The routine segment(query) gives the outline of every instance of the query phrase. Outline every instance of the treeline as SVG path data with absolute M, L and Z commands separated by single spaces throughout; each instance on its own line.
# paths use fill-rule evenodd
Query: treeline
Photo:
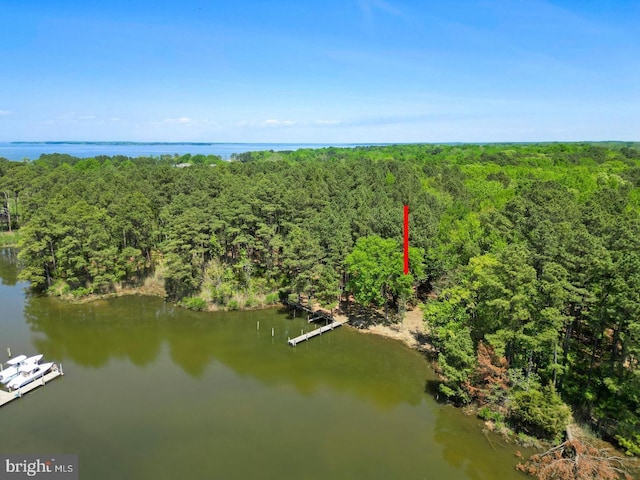
M 2 217 L 4 228 L 20 228 L 22 274 L 35 291 L 87 293 L 111 291 L 116 284 L 138 284 L 155 271 L 163 274 L 167 295 L 197 309 L 212 303 L 234 308 L 275 301 L 281 293 L 304 293 L 331 307 L 351 293 L 356 301 L 397 312 L 418 293 L 426 301 L 425 312 L 443 376 L 440 392 L 457 403 L 479 402 L 482 416 L 532 435 L 553 438 L 559 436 L 570 413 L 561 398 L 581 417 L 632 453 L 640 453 L 640 341 L 640 153 L 639 144 L 410 145 L 235 154 L 233 161 L 185 161 L 175 157 L 151 158 L 101 157 L 83 160 L 62 155 L 45 155 L 31 163 L 0 162 L 0 186 L 10 218 Z M 401 276 L 402 207 L 410 204 L 411 278 Z
M 376 235 L 386 239 L 402 239 L 402 205 L 411 195 L 423 206 L 413 209 L 416 226 L 415 247 L 424 246 L 437 230 L 437 217 L 432 213 L 446 208 L 421 187 L 418 178 L 424 175 L 418 165 L 399 163 L 378 170 L 374 160 L 345 162 L 336 158 L 329 162 L 288 160 L 284 161 L 195 163 L 182 169 L 185 158 L 129 158 L 123 157 L 75 159 L 66 155 L 45 155 L 30 163 L 2 163 L 2 181 L 13 205 L 18 205 L 19 215 L 13 216 L 13 227 L 21 226 L 23 276 L 36 291 L 82 294 L 108 292 L 118 283 L 138 283 L 160 264 L 169 298 L 187 299 L 190 306 L 203 305 L 198 299 L 233 308 L 253 306 L 261 296 L 275 303 L 281 290 L 313 296 L 330 306 L 335 305 L 347 279 L 345 260 L 359 238 Z M 384 303 L 396 304 L 396 291 L 390 283 Z

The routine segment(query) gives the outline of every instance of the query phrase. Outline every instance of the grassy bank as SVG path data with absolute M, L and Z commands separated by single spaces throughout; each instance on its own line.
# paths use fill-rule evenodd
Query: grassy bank
M 215 295 L 216 289 L 207 284 L 207 288 L 203 288 L 198 295 L 183 298 L 175 302 L 178 306 L 198 311 L 208 311 L 243 310 L 266 308 L 279 303 L 279 292 L 266 289 L 253 288 L 248 289 L 232 288 L 238 286 L 227 286 L 224 296 Z M 146 295 L 167 298 L 166 283 L 163 265 L 158 265 L 152 274 L 148 276 L 137 285 L 116 283 L 110 292 L 96 292 L 91 287 L 72 289 L 65 281 L 59 280 L 47 290 L 48 294 L 72 303 L 85 303 L 101 299 L 132 295 Z
M 17 247 L 20 239 L 20 235 L 19 231 L 13 231 L 11 232 L 0 232 L 0 247 Z

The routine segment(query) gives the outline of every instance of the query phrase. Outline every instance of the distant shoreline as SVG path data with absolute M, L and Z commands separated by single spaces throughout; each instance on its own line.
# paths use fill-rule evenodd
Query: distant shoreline
M 221 145 L 245 145 L 247 146 L 262 145 L 284 146 L 288 145 L 295 146 L 324 146 L 328 147 L 335 146 L 351 147 L 358 146 L 381 146 L 392 145 L 395 143 L 384 143 L 356 142 L 343 143 L 307 142 L 187 142 L 167 142 L 163 141 L 149 142 L 127 141 L 11 141 L 6 143 L 16 145 L 170 145 L 191 145 L 198 146 Z M 414 142 L 419 144 L 420 142 Z
M 130 158 L 147 157 L 160 157 L 164 155 L 215 155 L 227 160 L 244 153 L 259 151 L 284 151 L 311 150 L 333 148 L 339 148 L 350 149 L 358 147 L 380 147 L 393 145 L 388 143 L 263 143 L 205 142 L 146 142 L 124 141 L 12 141 L 10 142 L 0 142 L 0 156 L 12 161 L 36 160 L 43 155 L 58 154 L 64 154 L 79 158 L 94 158 L 98 156 L 125 156 Z
M 338 148 L 342 147 L 373 146 L 412 145 L 445 145 L 449 146 L 458 145 L 537 145 L 560 144 L 635 144 L 640 143 L 640 139 L 636 140 L 622 139 L 598 140 L 586 140 L 571 140 L 567 141 L 559 140 L 521 141 L 517 140 L 509 141 L 400 141 L 378 142 L 296 142 L 224 141 L 120 141 L 116 140 L 102 141 L 80 140 L 63 140 L 47 141 L 37 140 L 15 141 L 0 141 L 0 144 L 23 145 L 152 145 L 188 145 L 201 146 L 220 145 L 275 146 L 293 146 L 334 147 Z

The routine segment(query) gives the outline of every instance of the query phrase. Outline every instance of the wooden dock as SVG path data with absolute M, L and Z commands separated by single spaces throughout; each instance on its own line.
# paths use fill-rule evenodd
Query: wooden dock
M 0 407 L 5 405 L 14 400 L 21 397 L 25 394 L 42 386 L 56 378 L 63 375 L 61 368 L 56 370 L 53 370 L 43 376 L 24 386 L 17 390 L 8 392 L 0 389 Z
M 334 317 L 328 313 L 324 312 L 325 311 L 317 310 L 319 311 L 312 312 L 307 320 L 308 324 L 319 320 L 324 320 L 330 322 L 331 322 L 335 321 Z
M 347 318 L 340 320 L 336 320 L 331 314 L 321 310 L 314 310 L 310 307 L 300 302 L 284 301 L 285 304 L 294 309 L 294 317 L 295 315 L 295 310 L 298 309 L 307 312 L 307 322 L 309 323 L 320 320 L 323 320 L 328 323 L 326 325 L 296 337 L 288 339 L 288 345 L 295 346 L 299 343 L 331 330 L 348 322 Z
M 286 300 L 284 300 L 283 303 L 288 306 L 294 309 L 294 317 L 295 315 L 295 310 L 302 310 L 308 313 L 308 314 L 312 314 L 314 313 L 313 309 L 302 303 Z
M 288 344 L 295 347 L 299 343 L 307 340 L 328 331 L 330 331 L 348 322 L 348 318 L 343 320 L 335 320 L 331 323 L 327 325 L 323 326 L 319 328 L 303 334 L 297 337 L 288 339 Z
M 323 310 L 314 310 L 308 306 L 300 302 L 284 301 L 283 303 L 288 306 L 295 310 L 301 310 L 307 313 L 307 322 L 310 323 L 320 320 L 324 320 L 330 322 L 335 321 L 334 317 L 329 313 Z

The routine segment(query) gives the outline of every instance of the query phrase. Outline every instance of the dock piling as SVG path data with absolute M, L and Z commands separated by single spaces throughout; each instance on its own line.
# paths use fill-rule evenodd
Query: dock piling
M 12 357 L 11 351 L 10 347 L 7 347 L 7 351 L 9 359 L 11 357 Z

